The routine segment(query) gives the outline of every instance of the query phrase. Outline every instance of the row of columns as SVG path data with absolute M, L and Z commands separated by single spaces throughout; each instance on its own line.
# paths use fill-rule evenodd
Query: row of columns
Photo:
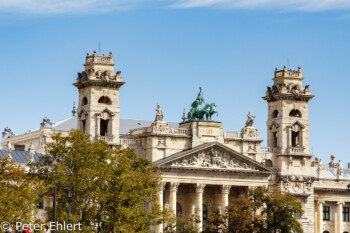
M 336 211 L 334 216 L 334 220 L 335 224 L 334 223 L 335 229 L 334 233 L 343 233 L 343 210 L 344 202 L 337 202 L 337 206 Z M 327 229 L 323 229 L 323 207 L 325 203 L 326 202 L 317 202 L 316 211 L 317 218 L 315 230 L 316 230 L 316 233 L 322 233 Z
M 195 200 L 196 205 L 195 206 L 198 216 L 201 221 L 197 224 L 197 228 L 201 231 L 203 227 L 203 195 L 206 184 L 195 184 L 196 192 L 196 202 Z M 177 182 L 171 182 L 169 188 L 170 193 L 169 202 L 169 207 L 175 217 L 176 217 L 176 212 L 177 194 L 179 183 Z M 231 186 L 229 185 L 222 185 L 221 189 L 222 191 L 222 204 L 221 206 L 222 210 L 229 205 L 229 194 Z M 157 191 L 158 199 L 158 203 L 160 206 L 161 210 L 163 210 L 163 194 L 166 182 L 161 182 L 159 186 L 158 187 L 158 193 Z M 162 233 L 164 228 L 163 223 L 161 223 L 155 227 L 155 232 L 158 233 Z

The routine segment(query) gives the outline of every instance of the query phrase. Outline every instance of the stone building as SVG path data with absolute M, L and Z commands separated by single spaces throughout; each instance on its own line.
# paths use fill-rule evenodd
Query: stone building
M 161 106 L 157 105 L 155 121 L 151 121 L 124 119 L 120 119 L 119 90 L 124 84 L 120 71 L 114 72 L 113 54 L 99 55 L 95 52 L 86 56 L 85 70 L 79 73 L 74 86 L 79 90 L 79 101 L 77 110 L 73 107 L 72 116 L 53 124 L 46 116 L 38 129 L 17 136 L 7 126 L 2 135 L 2 149 L 0 155 L 4 157 L 11 156 L 15 161 L 25 164 L 29 161 L 38 159 L 38 152 L 43 152 L 47 143 L 51 141 L 50 134 L 57 132 L 66 134 L 72 129 L 77 128 L 89 133 L 92 137 L 104 140 L 111 145 L 121 145 L 134 147 L 138 155 L 151 160 L 162 173 L 162 182 L 158 188 L 159 202 L 163 208 L 170 208 L 174 213 L 190 217 L 196 208 L 199 212 L 201 221 L 197 226 L 201 229 L 209 213 L 218 208 L 222 209 L 229 204 L 232 199 L 254 187 L 265 186 L 272 190 L 291 193 L 302 203 L 304 214 L 298 216 L 306 233 L 341 233 L 350 232 L 350 219 L 349 215 L 350 205 L 350 169 L 349 164 L 345 167 L 332 156 L 330 164 L 323 164 L 321 160 L 311 154 L 309 146 L 309 130 L 308 103 L 313 98 L 309 86 L 303 84 L 303 77 L 301 68 L 294 70 L 285 67 L 281 70 L 275 69 L 272 87 L 268 88 L 263 98 L 267 103 L 268 108 L 267 127 L 267 146 L 263 148 L 258 129 L 253 126 L 255 117 L 249 112 L 244 127 L 239 131 L 224 131 L 222 123 L 211 120 L 211 116 L 215 111 L 215 104 L 208 104 L 202 107 L 201 89 L 188 115 L 184 114 L 182 122 L 165 122 Z M 152 227 L 152 232 L 163 232 L 163 225 Z

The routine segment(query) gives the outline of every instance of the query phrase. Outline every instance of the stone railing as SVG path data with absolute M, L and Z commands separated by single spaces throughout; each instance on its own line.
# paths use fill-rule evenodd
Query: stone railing
M 113 142 L 114 137 L 112 136 L 97 136 L 97 138 L 106 142 Z
M 190 129 L 182 128 L 170 128 L 170 132 L 173 134 L 188 135 L 190 135 L 191 131 Z
M 261 147 L 260 151 L 263 153 L 279 153 L 279 148 L 277 147 Z
M 121 145 L 134 146 L 141 146 L 141 140 L 139 139 L 120 139 L 120 143 Z
M 94 54 L 93 55 L 89 55 L 89 53 L 86 57 L 86 63 L 113 63 L 113 56 L 111 52 L 109 55 L 110 56 L 103 55 L 105 54 L 101 55 L 97 55 L 97 54 L 94 50 Z
M 301 77 L 301 70 L 284 69 L 283 70 L 275 71 L 275 77 Z
M 304 153 L 304 148 L 300 147 L 290 147 L 289 149 L 289 153 L 292 154 L 304 154 L 305 152 Z
M 240 138 L 242 137 L 242 133 L 239 131 L 224 131 L 224 138 Z
M 191 131 L 190 129 L 182 128 L 165 128 L 157 129 L 157 128 L 150 130 L 146 128 L 141 128 L 139 129 L 131 130 L 130 133 L 130 135 L 134 136 L 139 135 L 146 133 L 157 133 L 166 134 L 181 135 L 185 135 L 189 136 L 191 135 Z
M 87 57 L 86 62 L 89 63 L 112 63 L 112 58 L 108 56 L 102 56 L 98 55 L 100 56 L 94 57 L 93 56 Z

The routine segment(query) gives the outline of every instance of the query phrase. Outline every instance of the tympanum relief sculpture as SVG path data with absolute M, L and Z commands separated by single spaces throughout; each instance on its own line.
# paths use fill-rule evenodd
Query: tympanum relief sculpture
M 187 157 L 172 163 L 171 166 L 184 167 L 191 167 L 212 168 L 220 168 L 235 169 L 254 170 L 254 167 L 245 162 L 239 160 L 230 156 L 227 152 L 216 150 L 212 148 L 205 151 L 199 152 L 196 154 L 188 156 Z

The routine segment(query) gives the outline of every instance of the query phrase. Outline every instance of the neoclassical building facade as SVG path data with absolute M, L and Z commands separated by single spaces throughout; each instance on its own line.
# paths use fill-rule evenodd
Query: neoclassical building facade
M 67 134 L 71 129 L 78 128 L 88 133 L 94 138 L 104 140 L 111 145 L 129 146 L 135 148 L 137 155 L 149 159 L 162 172 L 162 181 L 158 189 L 158 200 L 162 208 L 168 208 L 176 214 L 189 217 L 197 210 L 201 220 L 197 228 L 202 228 L 209 213 L 218 208 L 222 210 L 235 198 L 241 194 L 246 194 L 249 190 L 259 186 L 265 186 L 272 190 L 292 193 L 302 204 L 304 211 L 303 216 L 298 216 L 306 233 L 341 233 L 350 232 L 350 219 L 349 215 L 350 205 L 350 164 L 344 165 L 333 156 L 327 165 L 310 153 L 309 142 L 309 128 L 308 103 L 314 97 L 311 93 L 309 85 L 304 85 L 301 68 L 295 70 L 284 68 L 275 70 L 272 84 L 262 98 L 267 102 L 268 109 L 267 126 L 267 146 L 262 146 L 258 128 L 254 127 L 254 116 L 249 113 L 247 121 L 240 131 L 225 131 L 221 122 L 212 121 L 210 116 L 215 112 L 214 104 L 202 105 L 201 90 L 193 104 L 189 115 L 184 114 L 182 122 L 165 122 L 160 105 L 156 110 L 155 121 L 120 119 L 119 91 L 124 84 L 120 71 L 115 72 L 114 67 L 113 54 L 99 55 L 95 52 L 86 56 L 85 69 L 81 72 L 73 85 L 79 90 L 79 100 L 77 109 L 73 108 L 72 116 L 53 124 L 46 116 L 38 129 L 16 136 L 8 126 L 2 134 L 2 149 L 0 153 L 2 157 L 10 157 L 17 162 L 24 164 L 38 159 L 46 144 L 51 141 L 51 134 L 57 132 Z M 163 232 L 163 224 L 152 227 L 152 232 L 158 233 Z

